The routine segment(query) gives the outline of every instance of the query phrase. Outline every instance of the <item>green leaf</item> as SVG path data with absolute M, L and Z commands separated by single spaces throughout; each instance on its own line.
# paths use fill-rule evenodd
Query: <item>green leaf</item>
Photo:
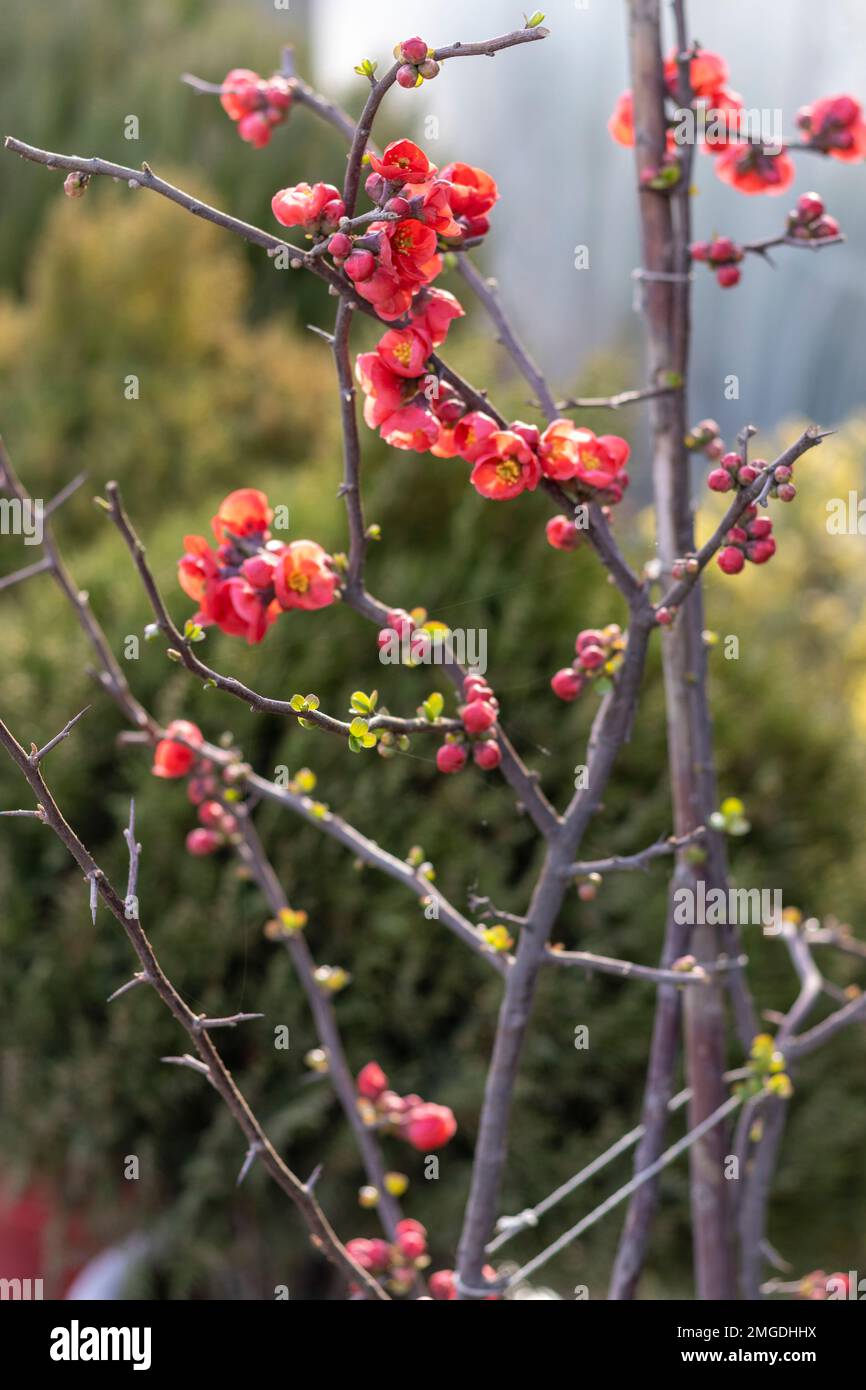
M 309 694 L 304 698 L 303 707 L 306 709 L 314 711 L 318 709 L 320 704 L 319 698 L 314 694 Z
M 599 695 L 603 696 L 611 692 L 614 688 L 613 681 L 603 677 L 598 679 L 594 683 L 594 688 Z
M 357 737 L 350 735 L 348 739 L 348 746 L 350 751 L 354 753 L 360 753 L 361 749 L 361 743 Z
M 351 709 L 360 714 L 367 714 L 371 712 L 371 707 L 370 698 L 362 691 L 355 691 L 350 698 L 350 705 Z
M 378 66 L 378 63 L 366 57 L 362 62 L 354 67 L 354 71 L 359 75 L 372 79 Z
M 296 711 L 299 711 L 305 708 L 304 697 L 299 694 L 296 694 L 291 697 L 290 704 L 291 708 Z
M 374 690 L 369 697 L 369 705 L 371 712 L 375 711 L 378 701 L 378 691 Z
M 377 740 L 376 734 L 368 732 L 368 733 L 362 736 L 360 740 L 362 747 L 366 749 L 372 748 L 376 746 Z
M 206 634 L 204 629 L 192 619 L 188 619 L 185 624 L 184 631 L 184 636 L 188 641 L 195 642 L 199 642 L 205 640 Z
M 440 692 L 432 692 L 424 703 L 424 708 L 429 719 L 434 720 L 442 714 L 444 707 L 444 699 Z
M 356 739 L 361 739 L 368 733 L 368 725 L 367 720 L 357 717 L 351 721 L 349 729 L 350 735 Z
M 543 12 L 539 11 L 535 11 L 532 16 L 526 19 L 526 29 L 532 29 L 538 27 L 543 23 L 545 16 Z

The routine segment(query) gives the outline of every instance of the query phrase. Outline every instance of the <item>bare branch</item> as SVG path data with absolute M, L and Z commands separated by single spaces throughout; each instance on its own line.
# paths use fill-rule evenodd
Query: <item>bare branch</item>
M 646 870 L 651 860 L 678 852 L 689 845 L 703 839 L 706 833 L 705 827 L 702 826 L 684 836 L 662 839 L 640 852 L 630 856 L 613 856 L 599 860 L 578 862 L 567 866 L 563 871 L 563 877 L 572 878 L 595 872 L 600 873 L 624 870 Z
M 62 741 L 68 737 L 72 730 L 90 709 L 89 704 L 69 721 L 62 730 L 40 749 L 34 749 L 29 756 L 32 765 L 37 766 L 48 753 Z

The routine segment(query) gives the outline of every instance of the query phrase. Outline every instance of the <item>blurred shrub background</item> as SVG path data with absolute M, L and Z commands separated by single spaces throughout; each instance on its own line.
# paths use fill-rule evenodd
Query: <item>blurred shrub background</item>
M 0 159 L 0 361 L 3 435 L 27 487 L 46 499 L 83 467 L 92 481 L 64 508 L 56 526 L 70 565 L 119 653 L 151 616 L 117 537 L 90 497 L 117 477 L 176 618 L 190 610 L 173 577 L 184 533 L 205 530 L 220 498 L 237 485 L 259 486 L 291 509 L 292 531 L 339 550 L 345 543 L 338 428 L 329 351 L 305 326 L 328 321 L 333 306 L 313 282 L 276 272 L 268 259 L 154 197 L 99 181 L 75 204 L 63 198 L 58 174 Z M 101 1243 L 146 1230 L 155 1252 L 137 1287 L 148 1297 L 271 1297 L 277 1283 L 298 1297 L 325 1296 L 332 1286 L 290 1207 L 259 1171 L 235 1188 L 244 1147 L 228 1116 L 196 1076 L 158 1065 L 180 1040 L 158 1000 L 139 992 L 106 1009 L 105 997 L 130 975 L 130 949 L 104 910 L 91 927 L 84 884 L 60 845 L 36 823 L 5 821 L 0 836 L 0 1165 L 6 1190 L 46 1183 Z M 363 1172 L 326 1081 L 310 1079 L 302 1057 L 317 1041 L 287 957 L 264 939 L 265 904 L 227 861 L 189 859 L 181 845 L 194 817 L 181 786 L 151 780 L 145 752 L 116 747 L 123 721 L 85 675 L 90 653 L 58 590 L 44 577 L 0 595 L 4 639 L 0 712 L 22 742 L 44 742 L 88 701 L 93 711 L 50 760 L 52 789 L 99 863 L 124 880 L 123 826 L 134 793 L 142 843 L 141 914 L 167 972 L 194 1006 L 213 1013 L 260 1009 L 266 1020 L 220 1038 L 228 1061 L 274 1141 L 301 1175 L 324 1163 L 319 1195 L 341 1235 L 375 1234 L 375 1217 L 356 1205 Z M 827 535 L 824 502 L 861 486 L 866 424 L 856 417 L 798 467 L 798 504 L 778 511 L 779 552 L 769 569 L 708 581 L 708 624 L 740 639 L 738 661 L 713 648 L 712 682 L 721 793 L 743 797 L 754 831 L 731 848 L 736 883 L 774 888 L 809 913 L 835 913 L 866 935 L 864 538 Z M 272 191 L 305 177 L 339 180 L 345 154 L 334 136 L 301 109 L 261 154 L 242 146 L 214 99 L 197 97 L 175 79 L 186 68 L 217 79 L 233 64 L 271 71 L 292 27 L 256 6 L 155 0 L 131 19 L 105 0 L 76 0 L 62 7 L 12 6 L 0 66 L 4 129 L 42 146 L 139 161 L 250 221 L 269 227 Z M 548 693 L 548 675 L 569 659 L 575 630 L 624 616 L 591 555 L 568 558 L 545 546 L 543 498 L 494 508 L 468 490 L 462 463 L 394 453 L 364 434 L 368 516 L 384 533 L 369 562 L 372 592 L 460 627 L 488 629 L 491 673 L 510 733 L 554 800 L 564 802 L 583 754 L 595 696 L 564 708 Z M 397 1087 L 453 1106 L 460 1126 L 435 1182 L 424 1181 L 421 1155 L 386 1140 L 388 1164 L 412 1177 L 406 1208 L 430 1227 L 435 1267 L 452 1264 L 499 995 L 499 983 L 393 883 L 355 867 L 339 847 L 270 807 L 258 821 L 293 904 L 310 912 L 309 940 L 318 961 L 348 966 L 354 981 L 336 1004 L 352 1068 L 376 1057 Z M 350 757 L 339 741 L 263 718 L 189 680 L 153 643 L 127 669 L 135 693 L 163 719 L 192 717 L 212 739 L 230 729 L 258 770 L 314 768 L 322 798 L 398 855 L 420 843 L 444 891 L 462 906 L 472 888 L 521 913 L 540 859 L 536 836 L 497 777 L 437 778 L 427 740 L 396 761 Z M 542 986 L 519 1085 L 504 1211 L 535 1202 L 637 1122 L 652 1016 L 651 987 L 553 972 Z M 796 1270 L 864 1267 L 863 1032 L 854 1029 L 808 1060 L 800 1071 L 771 1212 L 770 1237 Z M 260 649 L 209 635 L 206 659 L 279 697 L 315 690 L 327 710 L 340 711 L 353 688 L 378 686 L 391 709 L 409 713 L 438 684 L 434 671 L 380 667 L 372 629 L 341 608 L 283 618 Z M 633 852 L 670 827 L 657 643 L 635 731 L 585 853 Z M 654 964 L 660 949 L 667 877 L 664 863 L 647 875 L 611 876 L 595 903 L 570 902 L 555 935 L 565 943 Z M 669 1168 L 643 1293 L 659 1299 L 691 1293 L 686 1168 Z M 526 393 L 476 315 L 455 329 L 449 355 L 515 415 L 527 414 Z M 652 550 L 642 418 L 629 412 L 585 421 L 628 434 L 636 449 L 634 498 L 617 512 L 617 531 L 637 564 Z M 548 1282 L 566 1297 L 577 1282 L 601 1298 L 621 1220 L 611 1216 L 549 1268 Z M 785 1009 L 796 988 L 783 948 L 751 928 L 745 935 L 759 1005 Z M 594 323 L 585 333 L 598 352 L 565 390 L 607 391 L 638 381 L 639 364 Z M 507 1252 L 527 1256 L 631 1172 L 626 1158 Z M 1 537 L 0 568 L 6 574 L 35 556 L 13 537 Z M 0 763 L 0 806 L 28 804 L 19 779 Z M 851 962 L 820 959 L 839 986 L 863 979 Z M 140 114 L 140 144 L 122 138 L 127 113 Z M 702 522 L 709 527 L 721 504 L 702 493 Z M 290 1051 L 273 1049 L 276 1025 L 289 1025 Z M 576 1025 L 590 1026 L 589 1052 L 573 1048 Z M 123 1179 L 127 1154 L 139 1155 L 140 1181 Z M 123 396 L 129 374 L 140 378 L 139 400 Z M 507 203 L 493 233 L 508 231 Z

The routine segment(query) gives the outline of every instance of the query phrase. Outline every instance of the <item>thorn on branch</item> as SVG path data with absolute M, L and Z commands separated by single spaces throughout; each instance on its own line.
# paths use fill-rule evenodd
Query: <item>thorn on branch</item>
M 34 744 L 28 760 L 35 768 L 49 752 L 68 736 L 77 723 L 81 720 L 91 707 L 88 705 L 69 721 L 64 728 L 39 750 Z
M 144 972 L 137 972 L 130 980 L 116 990 L 107 998 L 106 1002 L 109 1003 L 114 1001 L 120 997 L 141 985 L 149 982 L 148 978 Z
M 90 885 L 89 900 L 89 904 L 93 926 L 96 925 L 97 908 L 98 902 L 99 882 L 105 877 L 100 869 L 96 868 L 87 875 L 87 879 Z
M 258 1141 L 253 1141 L 247 1150 L 243 1163 L 236 1180 L 236 1186 L 238 1187 L 242 1184 L 260 1153 L 263 1151 L 263 1145 Z
M 163 1056 L 160 1060 L 164 1063 L 190 1069 L 211 1079 L 210 1069 L 205 1063 L 193 1057 L 189 1054 L 185 1054 L 181 1056 Z
M 260 1019 L 265 1016 L 261 1013 L 239 1013 L 232 1016 L 217 1018 L 209 1018 L 204 1015 L 199 1016 L 193 1025 L 196 1031 L 200 1031 L 224 1027 L 234 1027 L 240 1023 Z
M 305 1185 L 306 1192 L 311 1195 L 315 1188 L 323 1171 L 323 1164 L 319 1163 L 315 1168 L 311 1174 Z

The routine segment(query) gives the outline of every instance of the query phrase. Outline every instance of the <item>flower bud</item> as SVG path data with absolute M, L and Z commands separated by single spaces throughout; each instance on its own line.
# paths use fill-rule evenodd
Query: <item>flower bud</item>
M 741 273 L 738 267 L 732 264 L 724 264 L 717 269 L 716 276 L 718 282 L 720 286 L 725 288 L 732 287 L 739 283 L 741 277 Z
M 368 279 L 374 272 L 376 265 L 375 257 L 369 250 L 361 248 L 355 248 L 344 262 L 344 269 L 348 277 L 355 282 L 362 282 Z
M 420 75 L 426 80 L 431 80 L 437 76 L 440 70 L 440 64 L 431 58 L 428 58 L 420 64 L 418 70 Z
M 417 86 L 420 80 L 416 67 L 405 64 L 399 68 L 396 76 L 396 80 L 399 85 L 404 88 L 411 89 Z
M 395 52 L 395 57 L 401 58 L 406 64 L 418 64 L 426 60 L 428 53 L 428 45 L 422 38 L 415 36 L 400 42 Z
M 78 198 L 83 196 L 87 189 L 90 179 L 90 175 L 79 171 L 72 171 L 66 177 L 63 185 L 64 193 L 71 198 Z
M 223 842 L 222 836 L 213 830 L 202 828 L 198 828 L 189 832 L 186 838 L 185 844 L 188 852 L 195 857 L 204 857 L 214 853 L 220 848 Z
M 496 723 L 496 712 L 490 704 L 483 700 L 475 699 L 464 707 L 461 714 L 464 727 L 469 734 L 479 734 L 485 732 Z
M 707 478 L 707 483 L 710 489 L 719 492 L 726 492 L 732 489 L 734 485 L 730 472 L 726 469 L 721 467 L 711 471 Z
M 727 574 L 737 574 L 744 568 L 745 558 L 742 551 L 734 546 L 727 546 L 720 551 L 718 557 L 718 563 L 723 572 Z
M 568 702 L 573 701 L 582 691 L 584 682 L 579 674 L 569 667 L 561 669 L 552 678 L 550 683 L 553 691 L 561 700 Z
M 328 244 L 329 253 L 337 260 L 343 260 L 351 254 L 352 246 L 352 241 L 345 233 L 339 232 L 334 235 L 330 240 Z
M 445 743 L 437 751 L 436 760 L 438 771 L 447 774 L 459 773 L 465 767 L 467 760 L 467 752 L 463 745 L 455 743 Z
M 787 503 L 793 501 L 796 495 L 796 489 L 794 485 L 786 482 L 777 488 L 777 495 L 779 500 Z
M 825 209 L 824 201 L 816 192 L 806 192 L 799 197 L 796 206 L 796 215 L 803 223 L 810 223 L 821 217 Z
M 495 769 L 501 764 L 502 754 L 498 744 L 493 740 L 487 740 L 475 744 L 473 750 L 473 758 L 476 765 L 482 770 L 486 771 Z

